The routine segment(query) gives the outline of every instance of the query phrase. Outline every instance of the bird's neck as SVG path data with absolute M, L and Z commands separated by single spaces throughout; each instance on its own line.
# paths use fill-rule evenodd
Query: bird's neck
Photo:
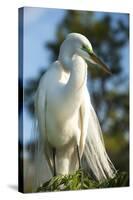
M 60 61 L 64 69 L 70 73 L 70 76 L 68 81 L 64 89 L 64 94 L 66 102 L 72 105 L 74 101 L 76 105 L 74 106 L 77 107 L 80 103 L 81 98 L 82 100 L 84 88 L 86 84 L 87 76 L 87 65 L 84 59 L 79 56 L 75 54 L 75 55 L 70 52 L 66 55 L 64 55 L 62 61 L 60 57 Z
M 87 65 L 83 58 L 79 57 L 81 56 L 75 55 L 74 55 L 72 59 L 71 66 L 72 66 L 70 72 L 70 77 L 66 86 L 67 89 L 69 90 L 77 93 L 80 92 L 86 83 L 87 75 Z
M 84 59 L 78 55 L 74 53 L 70 45 L 69 46 L 70 48 L 67 47 L 67 51 L 64 51 L 65 48 L 62 48 L 59 55 L 59 60 L 65 72 L 66 72 L 70 73 L 70 77 L 67 84 L 66 88 L 70 88 L 68 89 L 71 90 L 75 91 L 83 87 L 86 82 L 87 76 L 87 65 Z

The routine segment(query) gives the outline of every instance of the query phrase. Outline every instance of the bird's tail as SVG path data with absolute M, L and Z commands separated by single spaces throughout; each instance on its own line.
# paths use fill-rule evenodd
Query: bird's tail
M 98 119 L 92 105 L 91 105 L 89 109 L 89 118 L 88 131 L 87 135 L 85 148 L 84 153 L 85 163 L 88 165 L 85 167 L 89 168 L 90 173 L 94 176 L 96 180 L 100 181 L 100 182 L 108 178 L 112 178 L 115 176 L 116 172 L 116 170 L 108 155 L 107 154 L 104 143 L 101 128 Z
M 36 192 L 37 188 L 43 183 L 47 181 L 52 177 L 51 175 L 51 171 L 48 164 L 47 159 L 44 153 L 44 141 L 43 141 L 41 136 L 39 132 L 39 129 L 38 124 L 39 123 L 35 122 L 36 123 L 35 127 L 35 131 L 37 134 L 35 142 L 36 141 L 34 156 L 34 174 L 32 186 L 32 192 Z

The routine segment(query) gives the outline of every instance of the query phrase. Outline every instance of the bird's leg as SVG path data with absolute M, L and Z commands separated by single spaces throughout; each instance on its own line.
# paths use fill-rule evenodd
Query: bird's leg
M 77 152 L 79 165 L 79 169 L 81 169 L 81 161 L 79 151 L 79 146 L 77 144 Z
M 83 186 L 83 172 L 81 166 L 81 162 L 79 150 L 79 146 L 77 144 L 77 152 L 79 164 L 79 168 L 81 171 L 81 190 Z
M 57 149 L 53 148 L 53 175 L 56 176 L 56 167 L 55 160 L 56 150 Z

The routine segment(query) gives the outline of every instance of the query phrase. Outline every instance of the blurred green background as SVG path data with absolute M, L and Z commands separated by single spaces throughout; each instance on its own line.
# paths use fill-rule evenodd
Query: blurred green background
M 32 122 L 34 118 L 34 105 L 33 107 L 34 94 L 37 88 L 40 78 L 50 64 L 58 58 L 59 49 L 60 45 L 68 33 L 75 32 L 85 35 L 90 41 L 94 50 L 104 61 L 110 68 L 113 74 L 112 76 L 105 73 L 99 68 L 88 67 L 88 88 L 90 92 L 92 102 L 97 114 L 103 131 L 104 139 L 106 148 L 117 170 L 129 172 L 129 43 L 129 14 L 114 13 L 98 12 L 80 11 L 66 10 L 46 9 L 50 11 L 47 17 L 48 29 L 44 29 L 42 34 L 41 29 L 38 29 L 38 34 L 36 40 L 42 35 L 42 41 L 39 46 L 43 49 L 43 55 L 48 51 L 47 61 L 45 64 L 45 59 L 37 67 L 36 75 L 24 77 L 24 108 L 27 113 L 26 122 L 24 122 L 25 128 L 29 118 Z M 24 176 L 25 190 L 27 192 L 31 191 L 32 180 L 32 176 L 34 176 L 34 150 L 36 141 L 32 138 L 23 143 L 21 139 L 21 135 L 19 143 L 20 149 L 23 149 L 25 153 L 23 153 L 20 159 L 24 163 L 23 167 L 20 171 L 30 168 L 30 176 Z M 43 24 L 45 9 L 39 7 L 41 14 L 36 22 L 42 26 Z M 45 39 L 46 34 L 50 34 L 50 29 L 54 35 L 53 39 L 43 42 L 43 38 Z M 52 20 L 55 16 L 58 19 L 54 30 L 52 30 Z M 31 135 L 24 127 L 24 134 Z M 20 77 L 20 87 L 23 89 L 22 81 Z M 24 26 L 26 31 L 27 27 L 33 25 L 29 23 L 28 25 Z M 31 49 L 35 48 L 34 43 L 31 43 Z M 24 70 L 29 66 L 24 64 Z M 35 14 L 35 8 L 29 8 L 34 10 L 33 15 Z M 30 58 L 27 58 L 29 63 Z M 26 11 L 28 14 L 28 7 Z M 24 144 L 24 149 L 22 148 Z M 21 111 L 20 116 L 21 118 Z

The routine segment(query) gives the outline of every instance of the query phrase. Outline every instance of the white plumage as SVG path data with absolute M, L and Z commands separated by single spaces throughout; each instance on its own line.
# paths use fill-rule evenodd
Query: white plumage
M 35 108 L 36 120 L 38 128 L 38 145 L 36 153 L 36 172 L 35 176 L 36 182 L 36 187 L 46 181 L 46 177 L 49 178 L 53 176 L 53 158 L 52 154 L 53 148 L 56 149 L 55 161 L 56 171 L 57 174 L 67 174 L 75 172 L 79 167 L 77 151 L 77 146 L 79 147 L 79 151 L 82 167 L 84 168 L 93 175 L 95 179 L 101 181 L 109 177 L 113 177 L 115 173 L 115 169 L 106 152 L 104 145 L 101 129 L 95 112 L 91 103 L 90 96 L 87 87 L 87 65 L 86 60 L 93 65 L 95 63 L 101 66 L 105 71 L 110 72 L 106 66 L 94 53 L 91 45 L 87 38 L 80 34 L 74 33 L 70 33 L 61 45 L 58 60 L 53 63 L 41 79 L 36 93 L 35 104 Z

